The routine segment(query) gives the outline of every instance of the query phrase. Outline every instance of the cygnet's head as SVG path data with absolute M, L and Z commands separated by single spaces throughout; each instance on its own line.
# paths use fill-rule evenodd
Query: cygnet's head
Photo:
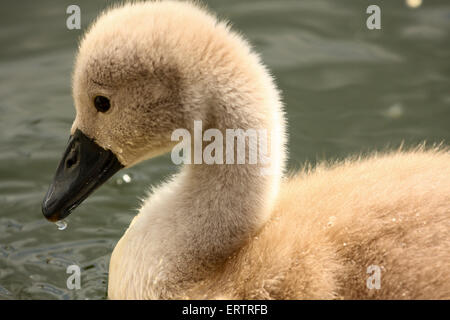
M 172 132 L 178 128 L 192 129 L 194 120 L 202 120 L 205 125 L 211 117 L 210 105 L 220 106 L 221 90 L 233 93 L 233 87 L 251 86 L 257 68 L 251 69 L 248 64 L 260 65 L 258 57 L 250 52 L 245 40 L 230 30 L 226 23 L 218 22 L 216 18 L 198 6 L 184 2 L 163 1 L 130 4 L 110 10 L 101 15 L 85 35 L 80 45 L 73 74 L 73 96 L 76 109 L 76 118 L 72 126 L 69 144 L 57 170 L 55 178 L 43 202 L 43 213 L 51 222 L 63 219 L 95 189 L 121 168 L 131 166 L 142 160 L 160 155 L 169 151 L 175 143 L 171 141 Z M 242 63 L 249 71 L 243 72 Z

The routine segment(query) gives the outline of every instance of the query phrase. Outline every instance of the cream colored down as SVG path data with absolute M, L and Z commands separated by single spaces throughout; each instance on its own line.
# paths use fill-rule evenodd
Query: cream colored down
M 204 128 L 266 129 L 272 133 L 270 145 L 274 171 L 270 174 L 261 174 L 261 165 L 185 165 L 172 177 L 152 190 L 113 252 L 110 264 L 108 295 L 112 299 L 219 298 L 255 299 L 450 298 L 450 155 L 447 150 L 418 148 L 411 151 L 399 151 L 348 160 L 334 165 L 322 164 L 312 171 L 304 170 L 294 175 L 284 173 L 286 133 L 283 105 L 273 80 L 257 55 L 243 38 L 198 5 L 182 2 L 163 1 L 129 4 L 112 9 L 101 15 L 82 40 L 73 75 L 73 92 L 77 114 L 72 130 L 80 129 L 104 148 L 112 150 L 123 164 L 129 167 L 141 161 L 170 151 L 175 144 L 169 140 L 174 129 L 181 128 L 192 130 L 194 120 L 202 120 Z M 369 265 L 377 265 L 382 269 L 381 290 L 369 290 L 366 285 Z M 105 113 L 98 113 L 91 102 L 97 94 L 109 97 L 112 109 Z

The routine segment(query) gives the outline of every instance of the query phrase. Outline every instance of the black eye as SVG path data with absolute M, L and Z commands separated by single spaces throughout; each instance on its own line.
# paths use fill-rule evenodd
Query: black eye
M 99 112 L 104 112 L 108 111 L 110 107 L 110 103 L 109 99 L 103 96 L 96 96 L 94 99 L 94 104 L 96 108 Z

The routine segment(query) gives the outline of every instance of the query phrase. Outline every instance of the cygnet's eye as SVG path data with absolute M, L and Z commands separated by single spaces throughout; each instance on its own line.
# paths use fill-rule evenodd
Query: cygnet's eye
M 94 99 L 94 104 L 96 108 L 99 112 L 105 112 L 109 110 L 110 108 L 110 100 L 107 98 L 103 96 L 96 96 Z

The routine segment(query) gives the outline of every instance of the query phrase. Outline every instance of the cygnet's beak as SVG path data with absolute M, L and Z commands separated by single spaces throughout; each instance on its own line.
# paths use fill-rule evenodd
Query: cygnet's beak
M 42 205 L 42 212 L 47 219 L 53 222 L 63 219 L 66 217 L 97 188 L 105 182 L 119 170 L 124 167 L 111 150 L 105 150 L 78 129 L 70 138 L 69 142 L 57 169 L 53 182 L 50 186 L 44 199 Z

